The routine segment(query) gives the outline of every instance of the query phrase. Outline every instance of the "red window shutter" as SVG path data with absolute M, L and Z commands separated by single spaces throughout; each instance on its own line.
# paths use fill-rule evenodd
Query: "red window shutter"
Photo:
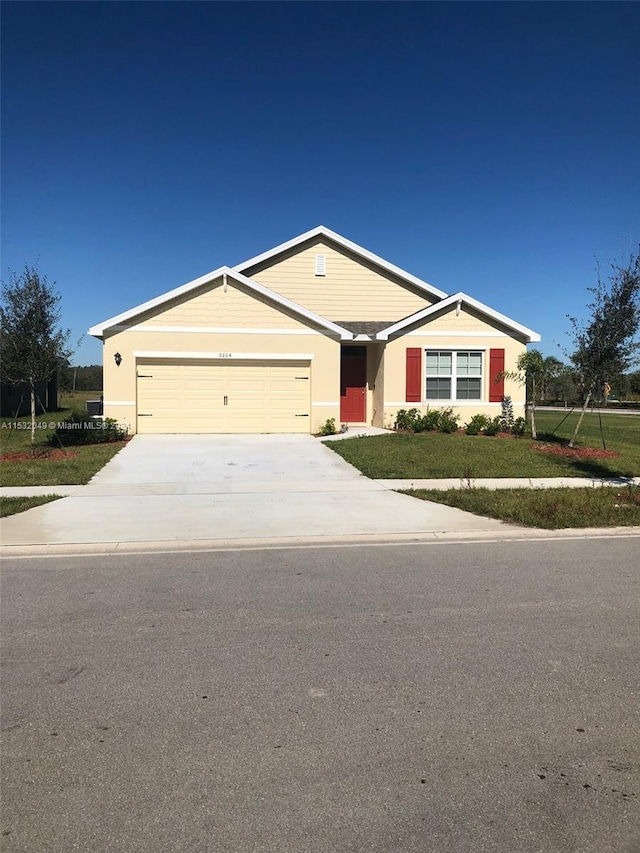
M 505 349 L 490 349 L 489 382 L 489 402 L 502 402 L 504 394 L 504 377 L 498 378 L 505 368 Z
M 421 402 L 422 398 L 422 350 L 419 348 L 406 348 L 406 402 Z

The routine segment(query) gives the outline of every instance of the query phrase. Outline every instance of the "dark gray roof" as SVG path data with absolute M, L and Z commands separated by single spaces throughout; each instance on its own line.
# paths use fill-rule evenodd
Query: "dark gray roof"
M 394 323 L 394 320 L 384 321 L 370 321 L 358 322 L 337 320 L 331 321 L 357 335 L 361 334 L 372 335 L 386 328 Z

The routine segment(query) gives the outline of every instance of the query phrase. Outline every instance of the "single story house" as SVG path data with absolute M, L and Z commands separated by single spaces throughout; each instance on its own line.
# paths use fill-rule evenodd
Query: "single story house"
M 512 369 L 529 342 L 541 340 L 537 333 L 461 292 L 450 295 L 321 225 L 236 266 L 224 266 L 92 327 L 88 333 L 103 340 L 104 386 L 104 414 L 128 425 L 131 433 L 314 433 L 331 417 L 338 424 L 392 426 L 399 408 L 453 407 L 466 420 L 475 413 L 499 414 L 503 395 L 511 395 L 516 416 L 524 413 L 524 388 L 498 375 Z

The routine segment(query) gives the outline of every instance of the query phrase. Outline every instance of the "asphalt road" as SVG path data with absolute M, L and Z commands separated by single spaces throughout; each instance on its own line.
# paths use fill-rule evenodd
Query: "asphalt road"
M 640 566 L 637 537 L 612 539 L 318 548 L 5 560 L 3 574 L 3 850 L 56 853 L 75 851 L 219 851 L 441 853 L 480 853 L 484 851 L 586 853 L 640 850 Z

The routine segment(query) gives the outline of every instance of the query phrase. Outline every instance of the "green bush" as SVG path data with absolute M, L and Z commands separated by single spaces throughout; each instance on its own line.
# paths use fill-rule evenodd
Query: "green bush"
M 127 437 L 127 430 L 119 426 L 117 421 L 111 418 L 97 419 L 92 419 L 85 414 L 74 413 L 56 425 L 56 429 L 47 436 L 47 443 L 52 446 L 68 446 L 89 445 L 122 441 Z
M 415 407 L 409 410 L 402 409 L 397 411 L 395 426 L 395 430 L 405 430 L 417 433 L 428 431 L 437 431 L 445 433 L 455 432 L 458 428 L 459 416 L 454 414 L 452 408 L 447 408 L 442 410 L 434 409 L 428 409 L 422 416 Z
M 459 415 L 455 415 L 452 408 L 450 407 L 442 410 L 439 414 L 438 430 L 443 433 L 453 433 L 458 429 L 459 423 Z
M 422 418 L 415 407 L 408 410 L 402 409 L 398 410 L 394 427 L 396 430 L 413 432 L 414 433 L 423 431 Z
M 522 437 L 524 435 L 526 428 L 526 421 L 524 417 L 519 417 L 515 419 L 511 430 L 514 436 L 518 437 Z
M 466 435 L 472 435 L 474 436 L 480 434 L 485 428 L 488 422 L 488 418 L 483 414 L 480 413 L 473 416 L 469 422 L 465 426 Z
M 422 417 L 421 420 L 421 431 L 436 431 L 441 429 L 442 417 L 442 412 L 436 409 L 428 409 Z
M 323 436 L 327 436 L 336 434 L 336 427 L 335 418 L 328 418 L 325 422 L 320 428 L 319 435 Z
M 487 436 L 496 436 L 501 429 L 501 419 L 498 415 L 492 419 L 488 419 L 486 425 L 484 429 L 484 434 Z

